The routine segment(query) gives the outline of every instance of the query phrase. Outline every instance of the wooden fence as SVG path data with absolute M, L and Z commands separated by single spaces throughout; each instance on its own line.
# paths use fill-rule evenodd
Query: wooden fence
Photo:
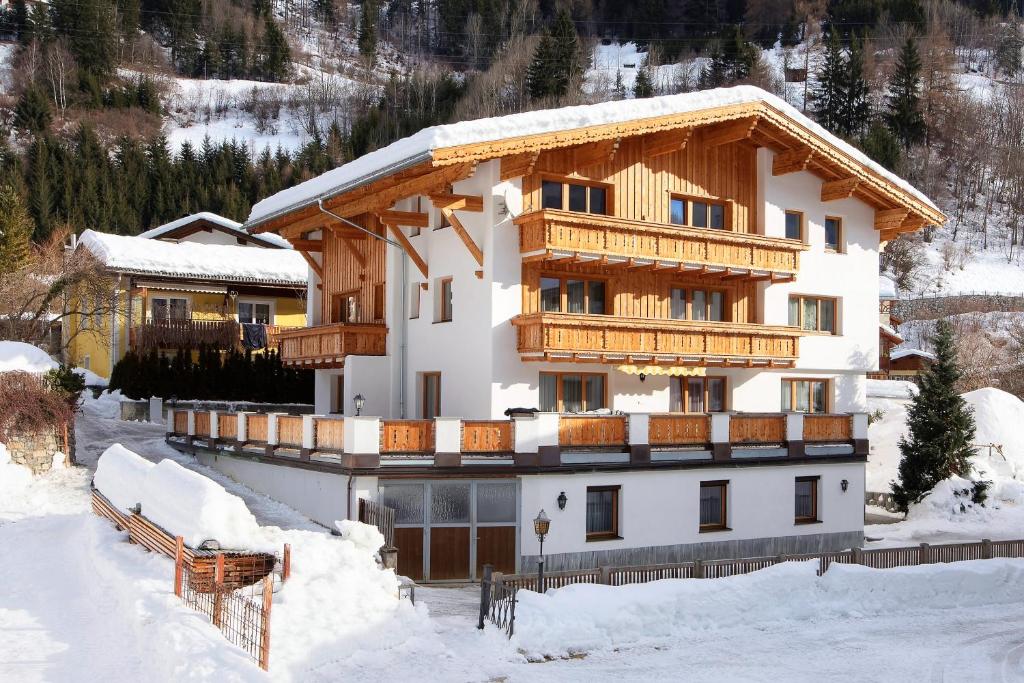
M 425 453 L 432 452 L 434 448 L 434 420 L 382 420 L 381 425 L 381 444 L 380 449 L 382 453 Z
M 985 539 L 979 542 L 932 545 L 924 543 L 917 546 L 893 548 L 859 549 L 821 553 L 750 558 L 703 560 L 677 563 L 620 567 L 606 567 L 545 573 L 545 589 L 560 588 L 571 584 L 586 583 L 619 586 L 668 579 L 712 579 L 747 574 L 787 561 L 818 561 L 818 576 L 825 573 L 833 563 L 856 564 L 877 569 L 999 558 L 1024 558 L 1024 540 L 993 541 Z M 483 627 L 485 616 L 511 636 L 513 631 L 515 592 L 521 589 L 538 590 L 538 577 L 534 574 L 503 575 L 492 571 L 489 564 L 483 569 L 487 580 L 481 583 L 481 607 L 479 627 Z M 495 619 L 494 606 L 499 603 L 503 605 Z
M 359 502 L 358 518 L 360 522 L 374 526 L 381 532 L 385 539 L 385 548 L 394 548 L 395 517 L 396 513 L 395 509 L 377 502 L 366 499 L 360 497 Z
M 303 418 L 299 416 L 282 415 L 277 417 L 277 444 L 297 448 L 302 447 L 303 425 Z
M 649 419 L 649 445 L 657 446 L 703 445 L 711 442 L 710 426 L 710 417 L 706 415 L 665 414 L 667 415 L 651 415 Z
M 340 451 L 344 449 L 344 420 L 335 418 L 314 418 L 314 444 L 317 449 L 328 449 Z
M 732 415 L 729 425 L 730 442 L 734 444 L 782 444 L 786 439 L 786 415 Z
M 481 453 L 510 452 L 514 450 L 513 429 L 513 422 L 509 420 L 467 420 L 462 422 L 462 451 L 466 453 Z
M 627 418 L 623 416 L 561 416 L 559 420 L 559 444 L 563 446 L 586 446 L 603 447 L 622 446 L 626 445 L 627 427 Z

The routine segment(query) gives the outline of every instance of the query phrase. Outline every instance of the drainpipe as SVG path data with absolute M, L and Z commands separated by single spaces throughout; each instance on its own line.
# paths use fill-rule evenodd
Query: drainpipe
M 322 198 L 317 200 L 317 206 L 321 212 L 376 239 L 384 242 L 400 250 L 403 255 L 401 270 L 402 277 L 401 294 L 401 305 L 398 317 L 400 333 L 399 338 L 399 365 L 400 369 L 399 388 L 400 418 L 404 419 L 406 415 L 406 394 L 405 387 L 406 383 L 407 325 L 406 315 L 408 282 L 407 265 L 408 255 L 404 248 L 401 244 L 386 237 L 375 233 L 325 208 L 324 209 Z

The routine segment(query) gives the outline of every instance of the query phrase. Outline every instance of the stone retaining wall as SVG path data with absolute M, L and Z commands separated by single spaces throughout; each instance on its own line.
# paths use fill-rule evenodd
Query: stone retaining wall
M 41 474 L 51 469 L 55 453 L 60 452 L 65 453 L 64 466 L 71 465 L 71 460 L 64 442 L 64 432 L 63 427 L 59 427 L 50 432 L 31 434 L 13 434 L 8 436 L 6 446 L 10 454 L 12 462 L 27 467 L 35 474 Z

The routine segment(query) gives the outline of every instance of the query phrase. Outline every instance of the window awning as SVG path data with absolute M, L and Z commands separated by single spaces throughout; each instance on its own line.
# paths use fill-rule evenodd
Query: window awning
M 228 290 L 227 286 L 222 286 L 202 284 L 196 284 L 181 282 L 169 282 L 139 281 L 134 284 L 136 289 L 146 289 L 200 293 L 226 294 Z
M 678 376 L 701 377 L 706 375 L 706 371 L 705 367 L 699 366 L 678 366 L 656 365 L 630 365 L 619 365 L 616 369 L 626 374 L 634 375 L 638 375 L 642 374 L 647 375 Z

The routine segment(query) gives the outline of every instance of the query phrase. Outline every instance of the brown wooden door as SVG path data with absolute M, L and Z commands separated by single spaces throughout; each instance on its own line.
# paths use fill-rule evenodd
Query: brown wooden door
M 460 579 L 469 580 L 470 556 L 470 527 L 431 527 L 430 532 L 430 564 L 429 577 L 431 581 Z
M 515 574 L 515 538 L 516 526 L 503 526 L 499 527 L 477 527 L 477 559 L 476 578 L 483 576 L 483 564 L 491 564 L 494 571 L 509 574 Z
M 423 528 L 407 528 L 395 528 L 394 533 L 394 541 L 398 551 L 398 574 L 418 581 L 423 579 L 423 555 L 424 547 L 423 538 L 424 532 Z

